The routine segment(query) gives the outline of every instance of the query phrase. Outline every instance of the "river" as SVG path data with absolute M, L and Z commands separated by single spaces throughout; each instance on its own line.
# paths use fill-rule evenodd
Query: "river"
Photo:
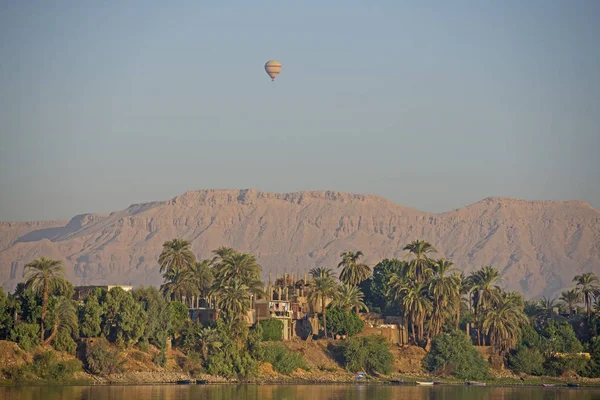
M 574 389 L 564 388 L 518 387 L 476 387 L 441 385 L 433 387 L 370 385 L 363 385 L 142 385 L 120 386 L 40 386 L 0 387 L 0 400 L 32 400 L 36 399 L 53 400 L 149 400 L 153 399 L 170 400 L 190 400 L 194 399 L 209 400 L 293 400 L 297 399 L 320 400 L 371 400 L 404 399 L 426 400 L 430 399 L 441 400 L 510 400 L 514 399 L 539 400 L 561 399 L 580 400 L 600 399 L 600 390 L 578 388 Z

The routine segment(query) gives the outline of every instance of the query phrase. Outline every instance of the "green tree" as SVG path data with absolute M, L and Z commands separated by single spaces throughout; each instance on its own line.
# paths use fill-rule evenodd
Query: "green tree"
M 47 312 L 48 303 L 50 292 L 58 287 L 65 285 L 64 271 L 62 265 L 62 261 L 54 260 L 45 257 L 41 257 L 25 265 L 25 281 L 27 286 L 31 288 L 34 292 L 42 294 L 42 306 L 40 326 L 40 341 L 44 342 L 44 324 Z
M 413 257 L 408 263 L 408 277 L 415 279 L 419 282 L 424 282 L 431 272 L 431 260 L 428 255 L 437 251 L 430 243 L 425 241 L 416 240 L 404 246 L 403 250 L 408 251 Z
M 14 307 L 11 300 L 4 291 L 2 287 L 0 287 L 0 340 L 4 340 L 8 338 L 11 330 L 14 324 L 13 316 L 11 314 L 10 310 L 15 308 Z
M 96 337 L 100 335 L 103 315 L 103 308 L 99 302 L 99 297 L 103 295 L 102 291 L 96 289 L 84 300 L 84 304 L 79 309 L 79 318 L 80 336 L 87 338 Z
M 590 272 L 579 275 L 576 275 L 573 279 L 583 296 L 584 304 L 586 308 L 588 322 L 590 320 L 591 314 L 591 310 L 593 298 L 593 294 L 598 290 L 599 286 L 599 282 L 598 277 L 594 274 Z
M 196 259 L 190 248 L 192 244 L 186 240 L 179 238 L 174 239 L 163 244 L 163 249 L 159 257 L 160 271 L 161 273 L 170 271 L 176 269 L 181 271 L 190 270 L 195 263 Z
M 246 331 L 246 317 L 251 305 L 250 299 L 251 293 L 248 287 L 240 281 L 233 279 L 230 283 L 217 289 L 215 294 L 217 298 L 217 308 L 221 311 L 223 320 L 231 331 L 237 336 L 242 336 Z
M 453 263 L 442 258 L 433 262 L 431 266 L 433 273 L 429 281 L 429 293 L 432 300 L 432 311 L 430 325 L 430 335 L 435 336 L 440 333 L 445 320 L 454 314 L 456 307 L 450 307 L 455 303 L 460 303 L 460 290 L 458 270 L 453 267 Z
M 359 287 L 355 286 L 351 286 L 347 284 L 342 284 L 339 288 L 336 298 L 333 300 L 333 304 L 338 306 L 342 308 L 347 312 L 354 308 L 357 312 L 361 310 L 369 311 L 368 308 L 364 302 L 364 296 Z
M 321 275 L 314 277 L 310 284 L 311 290 L 308 297 L 309 302 L 316 303 L 321 303 L 321 311 L 323 319 L 324 334 L 327 339 L 327 318 L 326 316 L 327 312 L 326 307 L 327 303 L 327 299 L 335 299 L 338 292 L 338 286 L 330 273 L 321 272 Z
M 390 289 L 389 284 L 392 277 L 399 274 L 406 269 L 406 262 L 395 259 L 384 259 L 374 267 L 372 276 L 367 280 L 362 282 L 360 286 L 365 296 L 365 302 L 369 309 L 380 310 L 385 313 L 395 313 L 397 308 L 395 302 L 390 300 L 388 296 Z
M 119 287 L 114 287 L 107 293 L 104 305 L 103 332 L 107 338 L 118 343 L 123 343 L 128 346 L 134 344 L 144 335 L 144 331 L 147 324 L 147 316 L 140 303 L 134 300 L 131 292 L 128 292 Z
M 357 313 L 353 311 L 347 311 L 339 307 L 333 307 L 329 306 L 327 313 L 328 319 L 327 323 L 329 333 L 333 336 L 338 335 L 344 335 L 353 336 L 361 332 L 364 327 L 364 323 Z M 320 322 L 323 323 L 322 317 Z
M 411 328 L 414 343 L 417 343 L 424 338 L 424 327 L 425 321 L 432 309 L 432 304 L 428 294 L 428 284 L 410 279 L 404 279 L 395 275 L 390 282 L 390 294 L 395 300 L 399 301 Z
M 338 268 L 342 268 L 340 276 L 341 281 L 351 286 L 356 286 L 369 277 L 370 273 L 370 269 L 367 264 L 360 262 L 360 258 L 364 255 L 361 251 L 354 252 L 350 251 L 346 251 L 341 254 L 342 260 L 338 263 Z
M 51 321 L 52 329 L 51 333 L 44 343 L 46 345 L 51 343 L 59 332 L 59 330 L 63 330 L 67 332 L 71 335 L 78 334 L 78 322 L 76 310 L 71 300 L 64 297 L 59 297 L 53 301 L 51 313 Z
M 549 357 L 557 354 L 578 353 L 583 351 L 583 347 L 581 343 L 578 339 L 571 325 L 567 322 L 557 322 L 550 320 L 545 328 L 541 333 L 543 340 L 544 351 L 547 357 Z
M 165 299 L 155 287 L 142 287 L 133 291 L 133 296 L 135 300 L 141 304 L 146 314 L 147 323 L 144 330 L 142 340 L 149 342 L 156 346 L 162 350 L 166 348 L 168 335 L 171 330 L 171 321 L 172 315 L 168 303 Z
M 561 292 L 560 300 L 564 303 L 565 307 L 569 310 L 570 315 L 574 314 L 578 304 L 580 303 L 582 298 L 581 293 L 577 288 L 572 288 L 572 289 Z
M 176 301 L 170 301 L 168 305 L 171 316 L 171 329 L 169 332 L 170 336 L 174 336 L 182 330 L 185 324 L 189 319 L 189 312 L 187 307 L 183 303 Z
M 236 282 L 243 284 L 252 295 L 264 295 L 263 284 L 260 278 L 262 267 L 258 264 L 254 255 L 236 252 L 230 253 L 226 252 L 221 260 L 214 267 L 214 273 L 213 292 L 217 292 L 231 286 Z
M 489 373 L 489 367 L 487 363 L 471 343 L 470 339 L 463 332 L 453 332 L 448 334 L 444 333 L 437 336 L 433 339 L 431 350 L 423 360 L 424 367 L 430 372 L 440 375 L 451 375 L 461 379 L 484 379 L 488 377 Z
M 469 279 L 472 285 L 474 312 L 476 323 L 478 344 L 482 345 L 482 338 L 485 346 L 485 339 L 482 328 L 484 317 L 488 310 L 492 308 L 493 304 L 498 301 L 502 291 L 498 284 L 502 282 L 499 271 L 495 268 L 491 266 L 484 266 L 479 270 L 475 271 L 470 275 Z
M 172 300 L 177 300 L 182 301 L 189 291 L 193 284 L 194 276 L 192 271 L 186 267 L 180 267 L 176 266 L 171 268 L 163 274 L 164 282 L 161 286 L 160 290 L 164 295 Z
M 518 341 L 521 330 L 521 325 L 528 323 L 527 319 L 523 312 L 523 300 L 517 297 L 508 295 L 504 295 L 499 298 L 497 303 L 494 308 L 490 309 L 485 316 L 482 326 L 484 331 L 488 333 L 491 344 L 498 353 L 502 355 L 507 353 L 511 349 L 515 347 Z

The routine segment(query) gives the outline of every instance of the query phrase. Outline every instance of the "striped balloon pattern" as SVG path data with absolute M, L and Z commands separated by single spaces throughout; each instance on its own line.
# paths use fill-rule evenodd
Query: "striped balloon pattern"
M 280 72 L 282 68 L 282 66 L 280 62 L 273 60 L 269 60 L 265 65 L 265 70 L 267 74 L 271 77 L 272 81 L 274 81 L 276 77 Z

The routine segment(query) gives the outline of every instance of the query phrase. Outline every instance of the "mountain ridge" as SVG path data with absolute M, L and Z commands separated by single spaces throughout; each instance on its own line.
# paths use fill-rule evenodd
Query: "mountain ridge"
M 0 222 L 0 284 L 10 290 L 21 280 L 24 265 L 37 256 L 44 255 L 63 260 L 69 278 L 77 284 L 124 283 L 137 285 L 160 284 L 157 261 L 163 242 L 174 237 L 182 237 L 191 241 L 193 251 L 202 258 L 208 258 L 212 249 L 226 244 L 256 254 L 266 273 L 271 272 L 303 272 L 315 266 L 335 267 L 341 251 L 361 249 L 366 255 L 365 260 L 372 266 L 382 258 L 405 257 L 401 246 L 415 239 L 428 240 L 438 248 L 437 258 L 444 256 L 454 261 L 459 268 L 468 272 L 483 265 L 492 264 L 501 270 L 509 288 L 522 291 L 529 297 L 552 295 L 569 286 L 572 275 L 589 270 L 600 275 L 600 212 L 583 201 L 524 200 L 501 197 L 488 197 L 470 205 L 441 213 L 426 212 L 403 206 L 381 196 L 330 191 L 311 191 L 284 193 L 263 192 L 253 189 L 212 189 L 188 191 L 167 200 L 133 204 L 124 209 L 106 214 L 79 214 L 67 221 Z

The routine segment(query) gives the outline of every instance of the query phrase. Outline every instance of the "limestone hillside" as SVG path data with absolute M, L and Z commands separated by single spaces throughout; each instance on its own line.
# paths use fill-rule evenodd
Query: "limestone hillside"
M 525 201 L 501 198 L 489 198 L 459 209 L 443 213 L 429 213 L 404 207 L 381 197 L 326 191 L 279 194 L 248 190 L 205 190 L 188 192 L 167 201 L 137 204 L 108 215 L 89 214 L 76 216 L 69 221 L 41 222 L 0 222 L 0 284 L 10 291 L 22 280 L 24 264 L 41 255 L 64 261 L 69 279 L 78 284 L 112 284 L 159 285 L 161 281 L 156 260 L 165 241 L 179 236 L 191 241 L 193 250 L 200 258 L 209 257 L 212 249 L 225 245 L 257 255 L 265 276 L 270 272 L 303 272 L 315 266 L 336 267 L 341 251 L 362 249 L 370 266 L 383 258 L 404 257 L 403 245 L 417 238 L 432 242 L 439 251 L 438 255 L 452 259 L 458 267 L 468 272 L 483 265 L 493 265 L 501 270 L 507 287 L 524 292 L 527 298 L 556 294 L 560 290 L 571 286 L 571 279 L 575 274 L 590 271 L 600 275 L 600 212 L 584 202 Z

